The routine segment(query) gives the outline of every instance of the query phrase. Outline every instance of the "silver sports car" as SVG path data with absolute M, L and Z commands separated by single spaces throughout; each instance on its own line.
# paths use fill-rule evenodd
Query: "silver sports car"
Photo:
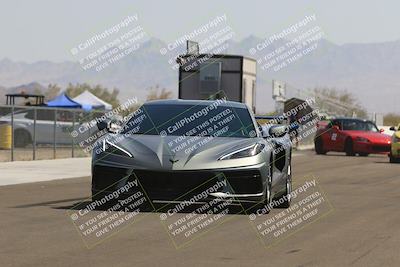
M 160 100 L 147 102 L 125 119 L 120 125 L 102 123 L 98 125 L 100 130 L 107 129 L 109 133 L 98 144 L 93 150 L 92 167 L 92 193 L 94 201 L 102 198 L 106 195 L 119 190 L 118 199 L 130 196 L 129 190 L 120 190 L 133 181 L 138 180 L 143 191 L 153 203 L 169 203 L 190 199 L 201 191 L 208 193 L 200 195 L 208 199 L 216 198 L 229 199 L 242 204 L 247 207 L 263 205 L 269 205 L 273 199 L 283 197 L 280 207 L 290 207 L 291 181 L 291 148 L 286 126 L 270 126 L 266 132 L 257 122 L 252 112 L 245 104 L 218 99 L 220 100 Z

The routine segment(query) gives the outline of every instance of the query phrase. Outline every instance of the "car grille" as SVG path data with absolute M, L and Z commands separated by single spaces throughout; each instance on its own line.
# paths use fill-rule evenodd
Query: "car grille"
M 223 172 L 201 171 L 186 171 L 162 172 L 143 170 L 135 170 L 134 172 L 144 189 L 151 199 L 167 199 L 171 200 L 182 199 L 187 199 L 194 195 L 199 193 L 214 185 L 218 180 L 222 180 L 224 174 L 228 181 L 228 187 L 224 188 L 224 192 L 229 192 L 233 194 L 252 194 L 262 192 L 262 185 L 261 176 L 258 171 L 227 171 Z
M 182 198 L 186 198 L 203 191 L 216 184 L 217 181 L 222 181 L 224 176 L 228 181 L 228 186 L 221 191 L 225 192 L 229 192 L 233 194 L 254 194 L 262 192 L 263 185 L 261 175 L 258 170 L 236 170 L 220 172 L 216 171 L 173 171 L 169 172 L 145 170 L 134 170 L 133 174 L 129 175 L 130 169 L 94 165 L 93 171 L 92 188 L 97 191 L 103 190 L 107 191 L 111 191 L 120 187 L 128 181 L 132 181 L 136 176 L 139 180 L 140 184 L 151 199 L 163 199 L 174 200 Z M 128 179 L 119 184 L 119 182 L 125 178 Z
M 143 170 L 135 170 L 134 173 L 138 179 L 143 188 L 151 199 L 169 199 L 174 200 L 182 197 L 185 198 L 190 198 L 189 195 L 192 195 L 196 192 L 201 191 L 202 185 L 211 179 L 215 183 L 217 179 L 212 179 L 216 174 L 211 172 L 193 172 L 189 171 L 173 172 L 163 172 Z M 210 187 L 213 182 L 207 183 Z
M 391 150 L 391 146 L 385 145 L 376 145 L 372 146 L 372 149 L 377 152 L 389 152 Z

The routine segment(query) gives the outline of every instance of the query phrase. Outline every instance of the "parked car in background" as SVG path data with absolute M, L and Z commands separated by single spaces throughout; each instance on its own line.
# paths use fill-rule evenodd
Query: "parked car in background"
M 390 162 L 393 163 L 400 162 L 400 124 L 396 127 L 393 126 L 389 129 L 395 132 L 392 134 L 391 146 L 390 155 L 389 153 Z
M 315 150 L 317 154 L 325 154 L 330 151 L 345 152 L 347 156 L 353 156 L 357 154 L 360 156 L 367 156 L 370 154 L 388 154 L 391 149 L 391 136 L 384 134 L 382 129 L 378 129 L 376 125 L 371 121 L 353 118 L 336 118 L 329 121 L 325 121 L 317 123 L 317 131 L 314 140 Z
M 14 147 L 25 147 L 32 144 L 34 136 L 36 140 L 36 144 L 52 144 L 55 138 L 56 144 L 71 144 L 72 140 L 71 132 L 78 129 L 83 124 L 79 123 L 79 119 L 77 116 L 75 124 L 73 122 L 72 113 L 68 111 L 58 110 L 55 114 L 54 110 L 48 109 L 37 109 L 36 118 L 36 133 L 34 134 L 35 129 L 34 122 L 34 109 L 22 109 L 14 112 L 13 118 L 14 128 Z M 5 126 L 7 125 L 11 127 L 12 119 L 11 113 L 0 117 L 0 125 Z M 56 125 L 55 121 L 56 118 Z

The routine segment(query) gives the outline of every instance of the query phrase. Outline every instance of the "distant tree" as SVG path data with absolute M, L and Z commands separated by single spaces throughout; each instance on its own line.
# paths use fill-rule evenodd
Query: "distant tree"
M 44 95 L 46 100 L 50 100 L 54 98 L 59 94 L 61 90 L 61 86 L 60 88 L 57 84 L 51 84 L 51 82 L 48 86 L 47 90 Z
M 120 105 L 120 103 L 118 99 L 119 90 L 115 88 L 111 91 L 107 88 L 100 85 L 92 86 L 86 83 L 81 84 L 77 83 L 78 84 L 74 85 L 70 83 L 67 87 L 66 90 L 67 95 L 72 98 L 77 96 L 87 90 L 104 101 L 112 105 L 114 108 Z
M 165 88 L 162 88 L 161 91 L 158 85 L 154 87 L 152 87 L 148 90 L 150 91 L 146 99 L 148 101 L 160 99 L 168 99 L 172 98 L 173 93 Z
M 355 115 L 360 118 L 367 118 L 367 112 L 364 107 L 361 106 L 354 95 L 350 93 L 345 90 L 338 90 L 334 88 L 315 88 L 311 91 L 315 97 L 316 105 L 321 111 L 329 113 L 336 116 L 342 116 L 351 117 Z
M 387 126 L 395 126 L 397 127 L 400 123 L 400 115 L 398 114 L 393 113 L 389 113 L 385 115 L 384 116 L 384 125 Z

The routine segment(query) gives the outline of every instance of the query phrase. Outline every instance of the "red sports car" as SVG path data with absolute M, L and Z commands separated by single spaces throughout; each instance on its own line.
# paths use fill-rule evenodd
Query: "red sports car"
M 357 154 L 360 156 L 368 156 L 368 154 L 386 154 L 390 152 L 391 148 L 391 136 L 382 133 L 372 121 L 350 118 L 337 118 L 330 121 L 318 123 L 317 128 L 318 127 L 314 141 L 316 154 L 325 154 L 330 151 L 345 152 L 349 156 L 353 156 Z

